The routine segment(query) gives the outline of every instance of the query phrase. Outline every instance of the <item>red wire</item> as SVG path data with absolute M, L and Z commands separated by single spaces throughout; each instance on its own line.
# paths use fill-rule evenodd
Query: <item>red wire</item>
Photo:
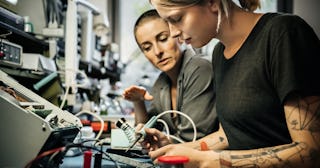
M 66 148 L 64 147 L 57 147 L 59 148 L 50 149 L 52 150 L 45 151 L 37 156 L 37 157 L 31 160 L 25 167 L 25 168 L 29 168 L 32 164 L 33 162 L 48 155 L 49 155 L 58 151 L 62 151 L 62 150 Z

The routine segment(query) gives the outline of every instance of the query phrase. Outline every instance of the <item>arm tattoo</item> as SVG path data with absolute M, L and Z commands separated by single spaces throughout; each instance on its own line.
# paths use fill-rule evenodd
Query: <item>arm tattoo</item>
M 319 125 L 320 113 L 320 108 L 319 104 L 320 100 L 318 99 L 313 100 L 308 102 L 308 101 L 301 99 L 297 99 L 294 108 L 291 109 L 290 113 L 287 117 L 287 120 L 289 120 L 293 130 L 304 130 L 308 129 L 310 131 L 319 133 L 320 129 Z M 292 117 L 292 114 L 296 112 L 297 110 L 299 114 L 299 117 Z
M 296 151 L 294 155 L 298 155 L 300 151 L 304 150 L 304 145 L 302 145 L 298 143 L 292 143 L 292 144 L 276 147 L 265 148 L 254 150 L 256 151 L 249 154 L 234 154 L 233 155 L 231 151 L 226 151 L 220 152 L 220 166 L 223 168 L 229 168 L 233 167 L 242 168 L 256 168 L 263 167 L 263 165 L 272 165 L 272 160 L 276 160 L 283 163 L 279 166 L 269 166 L 274 168 L 279 167 L 294 168 L 295 166 L 296 165 L 291 165 L 286 161 L 284 161 L 288 159 L 284 159 L 279 156 L 278 157 L 278 152 L 284 151 L 285 150 L 289 150 L 293 148 L 295 148 Z M 295 156 L 288 156 L 289 158 Z
M 297 163 L 306 163 L 315 167 L 320 167 L 320 105 L 320 98 L 318 97 L 300 98 L 296 97 L 292 97 L 291 101 L 287 103 L 286 110 L 286 119 L 288 123 L 288 129 L 290 129 L 295 136 L 299 135 L 301 133 L 310 137 L 312 142 L 305 141 L 301 140 L 297 140 L 291 144 L 283 145 L 274 147 L 270 147 L 253 150 L 251 152 L 245 151 L 244 152 L 238 151 L 224 151 L 220 152 L 220 163 L 221 167 L 227 168 L 234 167 L 242 168 L 253 167 L 257 168 L 261 167 L 284 168 L 293 168 L 297 167 Z M 312 145 L 310 144 L 315 144 L 316 146 Z
M 224 142 L 225 138 L 220 136 L 219 137 L 219 141 L 212 144 L 209 144 L 211 149 L 212 148 L 213 148 L 217 145 L 219 145 Z

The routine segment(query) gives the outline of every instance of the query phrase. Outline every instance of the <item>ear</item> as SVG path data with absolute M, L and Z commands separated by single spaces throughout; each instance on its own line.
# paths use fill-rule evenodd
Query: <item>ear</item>
M 215 13 L 219 13 L 217 12 L 221 9 L 219 9 L 220 4 L 220 0 L 208 0 L 208 7 L 209 7 L 211 12 Z

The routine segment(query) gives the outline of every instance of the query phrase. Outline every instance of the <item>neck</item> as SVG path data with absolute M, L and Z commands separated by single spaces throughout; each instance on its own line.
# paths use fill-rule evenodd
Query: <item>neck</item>
M 171 84 L 172 86 L 176 86 L 177 84 L 177 79 L 179 74 L 181 70 L 184 57 L 184 52 L 182 53 L 183 55 L 179 61 L 178 63 L 177 61 L 177 65 L 169 71 L 167 72 L 166 73 L 170 79 L 171 80 Z
M 231 8 L 230 9 L 230 14 L 228 19 L 224 15 L 222 18 L 220 28 L 217 37 L 224 45 L 225 47 L 225 56 L 231 58 L 242 45 L 248 36 L 259 19 L 261 15 L 246 11 L 234 4 L 233 4 Z
M 177 80 L 180 70 L 181 66 L 180 64 L 179 68 L 175 68 L 169 72 L 166 73 L 170 79 L 171 81 L 171 85 L 176 86 L 177 84 Z

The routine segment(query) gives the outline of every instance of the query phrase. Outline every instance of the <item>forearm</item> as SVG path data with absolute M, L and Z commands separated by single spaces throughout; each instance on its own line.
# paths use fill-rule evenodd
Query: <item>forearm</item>
M 319 153 L 308 148 L 308 146 L 304 143 L 294 143 L 272 147 L 256 149 L 251 150 L 233 151 L 227 151 L 227 150 L 220 152 L 219 158 L 220 162 L 220 167 L 226 168 L 237 167 L 257 167 L 261 168 L 266 167 L 280 168 L 284 167 L 288 168 L 303 167 L 305 168 L 319 166 Z M 316 156 L 312 156 L 313 153 Z
M 139 101 L 132 103 L 134 104 L 135 120 L 135 124 L 142 123 L 146 123 L 148 121 L 148 117 L 146 107 L 144 101 Z
M 214 150 L 219 150 L 224 149 L 228 147 L 228 142 L 225 134 L 221 126 L 221 124 L 219 130 L 198 140 L 194 142 L 190 142 L 182 144 L 184 146 L 189 147 L 200 150 L 201 148 L 201 142 L 203 142 L 207 145 L 209 149 Z

